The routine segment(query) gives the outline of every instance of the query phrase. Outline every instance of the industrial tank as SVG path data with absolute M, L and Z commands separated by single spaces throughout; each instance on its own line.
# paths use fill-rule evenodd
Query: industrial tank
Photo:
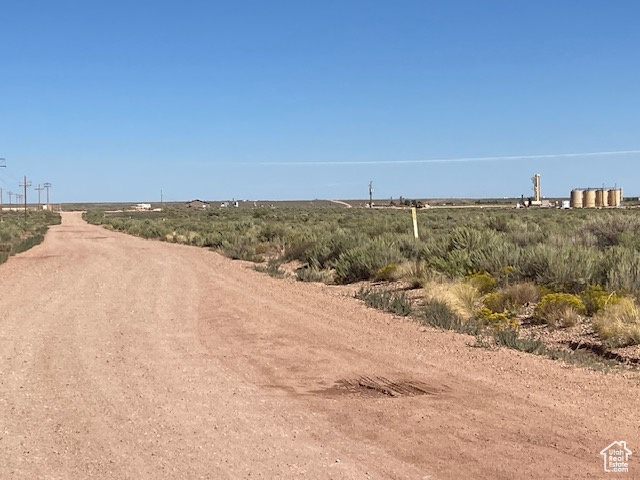
M 596 190 L 596 198 L 595 202 L 597 208 L 605 208 L 609 206 L 611 202 L 609 200 L 609 196 L 610 190 L 608 189 L 603 189 L 605 188 Z
M 586 208 L 595 208 L 596 206 L 596 190 L 592 190 L 588 189 L 590 190 L 585 190 L 583 196 L 583 207 Z
M 622 190 L 620 189 L 611 189 L 608 193 L 608 200 L 609 206 L 613 207 L 617 207 L 621 206 L 622 196 Z
M 583 208 L 583 190 L 579 189 L 575 189 L 571 191 L 570 204 L 571 208 Z

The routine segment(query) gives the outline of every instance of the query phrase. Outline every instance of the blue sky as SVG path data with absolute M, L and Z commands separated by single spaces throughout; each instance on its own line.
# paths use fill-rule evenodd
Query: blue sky
M 44 1 L 3 2 L 0 50 L 0 153 L 8 167 L 0 170 L 0 188 L 17 191 L 17 183 L 25 174 L 35 183 L 51 182 L 54 201 L 156 201 L 162 188 L 167 200 L 244 198 L 261 199 L 364 198 L 370 179 L 378 197 L 491 197 L 529 195 L 531 175 L 541 172 L 543 195 L 567 195 L 572 187 L 618 184 L 629 195 L 640 195 L 640 154 L 429 163 L 405 163 L 424 160 L 640 150 L 640 28 L 640 2 L 623 0 L 383 1 L 372 0 L 274 1 Z

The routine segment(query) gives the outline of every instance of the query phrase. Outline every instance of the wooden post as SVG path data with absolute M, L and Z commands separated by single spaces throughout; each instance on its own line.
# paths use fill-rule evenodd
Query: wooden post
M 412 207 L 412 214 L 413 222 L 414 236 L 416 240 L 419 239 L 418 227 L 417 220 L 417 211 L 416 207 Z

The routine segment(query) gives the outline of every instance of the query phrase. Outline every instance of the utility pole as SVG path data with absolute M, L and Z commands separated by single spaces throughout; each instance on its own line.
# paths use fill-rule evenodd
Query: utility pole
M 51 210 L 49 202 L 49 189 L 52 185 L 51 183 L 47 182 L 43 184 L 43 185 L 46 190 L 47 210 Z
M 3 208 L 3 200 L 2 195 L 3 191 L 1 187 L 0 189 L 0 215 L 2 214 Z M 3 163 L 7 160 L 5 158 L 1 157 L 0 158 L 0 167 L 5 168 L 6 168 L 6 165 Z
M 27 182 L 27 178 L 25 174 L 23 182 L 20 186 L 24 187 L 24 216 L 26 221 L 27 215 L 27 187 L 29 187 L 32 185 L 31 181 Z
M 161 188 L 160 192 L 161 202 L 161 211 L 163 211 L 163 191 Z
M 373 183 L 371 180 L 369 183 L 369 208 L 372 208 L 373 206 L 372 198 L 373 188 Z
M 44 187 L 42 187 L 39 183 L 38 186 L 35 190 L 38 191 L 38 209 L 40 212 L 41 208 L 41 193 L 43 189 L 44 191 Z M 1 198 L 0 200 L 0 205 L 1 203 Z
M 10 191 L 8 192 L 9 198 L 9 206 L 11 209 L 12 202 L 12 198 L 14 194 L 14 193 Z

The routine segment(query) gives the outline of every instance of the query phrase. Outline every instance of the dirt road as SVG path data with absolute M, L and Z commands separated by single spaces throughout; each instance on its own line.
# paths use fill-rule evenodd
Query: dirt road
M 272 279 L 206 250 L 139 239 L 85 224 L 78 213 L 65 213 L 62 225 L 51 228 L 44 243 L 0 266 L 0 479 L 210 479 L 243 478 L 428 479 L 605 478 L 600 450 L 619 439 L 640 456 L 638 374 L 599 374 L 516 352 L 471 348 L 472 338 L 426 328 L 365 307 L 336 288 Z M 640 478 L 640 458 L 631 457 L 629 478 Z

